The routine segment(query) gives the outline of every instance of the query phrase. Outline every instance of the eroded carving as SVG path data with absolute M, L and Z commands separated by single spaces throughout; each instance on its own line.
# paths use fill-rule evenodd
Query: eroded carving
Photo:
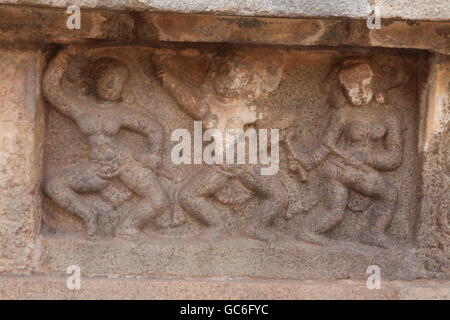
M 264 128 L 293 129 L 300 125 L 306 130 L 311 129 L 298 114 L 302 113 L 302 101 L 293 110 L 285 105 L 273 112 L 283 74 L 286 52 L 262 49 L 223 50 L 220 54 L 213 51 L 158 49 L 147 48 L 125 58 L 119 48 L 83 55 L 75 49 L 62 51 L 51 62 L 44 80 L 44 91 L 48 100 L 58 111 L 74 121 L 88 143 L 89 157 L 74 164 L 53 170 L 46 180 L 45 189 L 51 200 L 64 210 L 83 219 L 90 235 L 98 234 L 98 224 L 112 224 L 106 233 L 134 239 L 142 231 L 149 232 L 155 228 L 164 234 L 190 238 L 200 232 L 200 238 L 208 240 L 236 236 L 266 241 L 298 239 L 295 243 L 334 244 L 337 237 L 330 234 L 342 224 L 344 217 L 349 211 L 370 217 L 369 225 L 357 238 L 366 244 L 389 248 L 396 244 L 385 233 L 399 205 L 399 191 L 385 174 L 397 170 L 404 160 L 403 127 L 397 115 L 398 108 L 387 103 L 388 90 L 407 81 L 408 76 L 403 69 L 383 79 L 387 65 L 397 66 L 401 62 L 378 56 L 370 59 L 348 58 L 324 78 L 329 89 L 321 107 L 328 118 L 321 136 L 317 130 L 305 138 L 295 135 L 281 136 L 287 147 L 288 167 L 282 161 L 279 174 L 262 176 L 260 164 L 200 164 L 197 168 L 177 165 L 178 182 L 174 183 L 161 179 L 162 169 L 160 164 L 163 150 L 170 155 L 169 141 L 164 139 L 163 132 L 201 120 L 205 129 L 215 128 L 226 135 L 229 129 Z M 165 127 L 152 114 L 142 111 L 139 104 L 154 111 L 153 97 L 146 89 L 158 92 L 169 115 L 176 109 L 186 119 L 179 123 L 161 114 Z M 146 139 L 148 148 L 137 152 L 131 145 L 136 137 L 123 140 L 119 133 L 128 130 Z M 130 80 L 130 65 L 134 69 L 143 69 L 139 75 Z M 300 152 L 299 143 L 310 144 L 312 151 Z M 241 207 L 249 207 L 243 220 L 237 216 Z M 165 215 L 148 229 L 148 222 L 160 217 L 166 211 L 172 216 Z M 294 171 L 300 179 L 295 183 L 289 180 Z M 308 196 L 308 192 L 321 193 L 314 197 Z M 143 78 L 147 79 L 145 85 L 137 85 Z M 190 60 L 203 61 L 193 65 Z M 224 150 L 229 147 L 225 139 Z
M 229 274 L 254 275 L 253 260 L 264 261 L 256 275 L 275 277 L 278 271 L 298 279 L 323 279 L 329 271 L 335 278 L 368 268 L 366 262 L 374 258 L 390 275 L 405 267 L 416 275 L 424 270 L 416 248 L 412 250 L 419 198 L 420 165 L 417 146 L 417 72 L 402 66 L 402 61 L 409 65 L 415 60 L 395 53 L 389 55 L 361 53 L 359 59 L 338 50 L 314 51 L 215 46 L 173 46 L 165 48 L 134 46 L 71 47 L 57 54 L 51 62 L 44 79 L 44 93 L 53 108 L 49 109 L 49 133 L 46 143 L 46 168 L 43 241 L 57 250 L 59 241 L 74 240 L 72 255 L 84 255 L 76 243 L 85 243 L 100 256 L 115 249 L 124 263 L 120 272 L 158 274 L 161 266 L 169 266 L 169 273 L 179 275 Z M 195 144 L 195 137 L 209 129 L 217 129 L 226 137 L 228 129 L 250 129 L 280 129 L 280 153 L 278 171 L 273 175 L 261 175 L 262 164 L 223 164 L 195 163 L 195 146 L 203 152 L 210 141 Z M 180 142 L 172 137 L 181 129 L 193 144 L 187 164 L 173 161 L 172 156 Z M 89 234 L 104 237 L 93 243 L 82 239 L 85 223 Z M 440 208 L 440 217 L 445 217 L 446 201 L 439 206 L 437 200 L 433 210 Z M 190 268 L 196 262 L 210 260 L 217 262 Z M 189 263 L 183 264 L 172 263 L 174 255 Z M 123 237 L 134 241 L 121 241 L 109 235 Z M 274 146 L 262 144 L 269 154 Z M 331 256 L 345 257 L 332 262 Z M 198 129 L 199 123 L 193 121 L 202 121 L 203 131 Z M 352 261 L 351 268 L 342 261 Z M 111 272 L 102 265 L 101 272 Z M 102 264 L 92 261 L 94 268 Z
M 156 52 L 153 56 L 157 74 L 164 86 L 182 109 L 195 120 L 202 120 L 205 128 L 214 128 L 225 134 L 228 129 L 243 129 L 248 125 L 255 124 L 264 117 L 258 110 L 256 101 L 259 97 L 276 89 L 281 79 L 283 68 L 283 58 L 281 54 L 275 55 L 266 54 L 263 49 L 256 52 L 233 51 L 218 55 L 213 58 L 205 80 L 200 86 L 193 85 L 178 76 L 174 71 L 170 69 L 168 60 L 176 53 L 164 51 Z M 212 204 L 214 197 L 230 183 L 231 178 L 237 179 L 260 199 L 260 204 L 255 210 L 258 214 L 258 219 L 250 222 L 246 229 L 246 235 L 250 237 L 265 241 L 272 241 L 276 239 L 276 235 L 270 228 L 274 218 L 280 215 L 287 209 L 287 194 L 278 177 L 260 174 L 258 165 L 224 165 L 207 165 L 181 187 L 178 198 L 179 203 L 188 214 L 194 217 L 207 228 L 202 236 L 208 238 L 220 236 L 227 232 L 222 228 L 224 224 L 220 210 Z M 223 148 L 228 149 L 227 140 Z
M 298 154 L 290 157 L 290 170 L 300 173 L 302 182 L 307 182 L 306 172 L 318 168 L 324 182 L 325 209 L 312 217 L 297 235 L 298 239 L 312 243 L 323 244 L 329 243 L 330 239 L 325 234 L 340 224 L 350 203 L 350 193 L 356 193 L 370 198 L 371 204 L 363 203 L 363 207 L 370 205 L 371 222 L 368 230 L 361 235 L 361 241 L 368 244 L 389 248 L 393 243 L 384 233 L 396 210 L 398 201 L 398 190 L 379 172 L 396 170 L 401 164 L 403 152 L 402 129 L 400 121 L 390 107 L 385 104 L 383 93 L 374 93 L 373 82 L 374 75 L 369 61 L 354 59 L 348 59 L 340 66 L 335 74 L 339 87 L 331 88 L 329 102 L 333 105 L 319 146 L 310 154 Z
M 44 77 L 43 87 L 46 98 L 58 111 L 75 121 L 78 127 L 87 139 L 90 150 L 90 159 L 62 169 L 57 173 L 46 178 L 45 189 L 49 197 L 61 207 L 82 219 L 86 225 L 88 235 L 93 236 L 97 233 L 99 215 L 108 215 L 113 209 L 113 204 L 125 201 L 133 192 L 139 199 L 115 227 L 115 235 L 134 238 L 140 234 L 140 229 L 144 224 L 157 217 L 168 207 L 168 200 L 156 173 L 160 164 L 164 133 L 162 126 L 152 115 L 129 108 L 123 105 L 122 93 L 129 77 L 129 71 L 125 63 L 115 58 L 105 57 L 96 60 L 90 65 L 90 71 L 84 82 L 78 84 L 79 92 L 72 92 L 65 87 L 71 79 L 70 62 L 78 59 L 69 50 L 59 54 L 52 60 Z M 133 152 L 119 145 L 115 139 L 121 129 L 131 130 L 145 137 L 148 141 L 148 152 L 144 153 Z M 104 195 L 92 201 L 86 200 L 84 194 L 94 192 Z M 118 192 L 114 185 L 114 181 L 119 181 L 129 189 Z M 105 197 L 111 201 L 103 201 Z

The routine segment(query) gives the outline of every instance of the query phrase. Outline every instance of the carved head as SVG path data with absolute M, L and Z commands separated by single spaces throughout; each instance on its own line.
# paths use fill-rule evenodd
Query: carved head
M 351 103 L 356 106 L 360 106 L 370 103 L 374 95 L 372 82 L 373 78 L 373 72 L 368 62 L 360 61 L 355 61 L 349 60 L 344 63 L 339 72 L 338 77 L 340 82 L 344 89 L 345 94 Z
M 244 93 L 252 80 L 254 75 L 252 64 L 247 61 L 244 57 L 240 57 L 236 55 L 228 55 L 223 57 L 216 57 L 213 63 L 211 71 L 211 78 L 212 84 L 217 94 L 228 98 L 237 97 Z
M 99 99 L 107 101 L 115 101 L 120 99 L 124 88 L 129 76 L 129 72 L 126 66 L 118 60 L 111 58 L 101 58 L 95 62 L 92 74 L 92 84 L 95 93 Z

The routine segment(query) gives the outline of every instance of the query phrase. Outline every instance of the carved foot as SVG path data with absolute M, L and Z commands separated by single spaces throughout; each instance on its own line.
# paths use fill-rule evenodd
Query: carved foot
M 145 236 L 139 229 L 130 227 L 124 228 L 119 227 L 114 233 L 116 237 L 119 237 L 123 239 L 133 241 L 137 241 L 141 240 L 145 238 Z
M 226 234 L 227 234 L 224 230 L 224 229 L 216 227 L 211 227 L 205 230 L 195 237 L 196 238 L 200 240 L 209 242 L 214 241 L 216 241 L 225 238 Z
M 263 227 L 250 227 L 246 229 L 246 235 L 247 235 L 251 238 L 261 241 L 270 243 L 275 241 L 278 240 L 278 237 L 271 229 Z
M 360 241 L 365 244 L 376 246 L 381 248 L 388 249 L 397 247 L 397 244 L 391 239 L 384 234 L 380 232 L 371 232 L 367 231 L 367 232 L 362 233 L 360 237 Z
M 296 239 L 300 241 L 302 241 L 313 244 L 322 245 L 327 245 L 331 244 L 331 240 L 327 237 L 317 233 L 311 232 L 313 231 L 303 231 L 301 232 L 296 234 Z
M 90 235 L 91 238 L 95 238 L 100 235 L 110 235 L 112 231 L 111 228 L 111 215 L 114 209 L 111 205 L 99 198 L 97 198 L 92 201 L 92 205 L 96 212 L 93 217 L 96 231 L 95 230 L 95 235 Z M 98 225 L 101 225 L 100 230 L 98 230 Z

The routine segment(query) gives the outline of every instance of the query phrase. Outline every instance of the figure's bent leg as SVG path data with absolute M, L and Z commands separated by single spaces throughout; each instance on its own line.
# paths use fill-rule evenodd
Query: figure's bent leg
M 276 236 L 270 228 L 271 225 L 275 217 L 279 216 L 288 208 L 288 196 L 286 191 L 280 181 L 276 176 L 265 176 L 254 173 L 246 173 L 240 176 L 240 180 L 242 184 L 257 195 L 260 199 L 260 203 L 256 211 L 258 215 L 247 228 L 247 234 L 256 239 L 263 241 L 271 241 L 276 240 Z
M 356 180 L 356 189 L 365 195 L 375 199 L 370 209 L 370 223 L 368 232 L 362 234 L 361 239 L 365 243 L 387 248 L 393 246 L 393 243 L 384 233 L 392 218 L 397 208 L 398 200 L 398 190 L 380 174 L 375 172 L 368 175 L 363 179 Z
M 85 222 L 87 229 L 88 236 L 93 236 L 97 231 L 97 223 L 98 213 L 96 208 L 85 200 L 79 193 L 100 191 L 106 187 L 109 182 L 100 178 L 95 174 L 95 170 L 88 164 L 84 164 L 69 168 L 64 170 L 53 176 L 47 178 L 44 187 L 47 194 L 54 202 L 71 213 L 80 217 Z
M 331 230 L 340 223 L 342 222 L 347 204 L 348 196 L 348 190 L 344 185 L 335 179 L 328 177 L 329 180 L 324 182 L 325 184 L 324 192 L 325 200 L 325 209 L 316 215 L 311 217 L 311 221 L 307 223 L 301 232 L 297 234 L 297 239 L 316 244 L 327 244 L 330 240 L 325 236 L 323 234 Z
M 132 212 L 122 221 L 115 231 L 116 236 L 132 237 L 140 234 L 141 230 L 147 223 L 161 215 L 169 206 L 168 198 L 158 176 L 152 171 L 143 167 L 136 162 L 130 161 L 125 168 L 121 170 L 119 176 L 122 182 L 140 198 L 133 208 Z
M 387 181 L 385 181 L 384 185 L 380 191 L 379 190 L 378 198 L 372 206 L 371 211 L 371 216 L 372 222 L 370 228 L 370 232 L 379 232 L 383 233 L 391 221 L 395 212 L 397 208 L 398 202 L 398 190 L 391 184 Z
M 211 198 L 222 188 L 228 180 L 227 176 L 219 171 L 213 170 L 209 167 L 205 167 L 197 174 L 181 187 L 178 197 L 178 201 L 182 208 L 189 214 L 194 217 L 206 226 L 214 228 L 221 228 L 223 224 L 223 220 L 220 215 L 220 212 L 213 206 Z

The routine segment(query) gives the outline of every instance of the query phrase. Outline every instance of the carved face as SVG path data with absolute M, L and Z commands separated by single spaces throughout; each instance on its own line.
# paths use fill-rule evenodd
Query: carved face
M 120 99 L 122 95 L 122 92 L 128 79 L 128 69 L 118 61 L 113 59 L 104 59 L 97 62 L 98 63 L 96 67 L 93 75 L 94 79 L 94 86 L 95 92 L 98 98 L 102 100 L 109 101 L 115 101 Z
M 372 100 L 373 96 L 372 82 L 373 76 L 373 72 L 368 64 L 358 64 L 346 68 L 341 70 L 339 74 L 339 79 L 345 90 L 345 94 L 352 104 L 356 106 L 361 106 L 367 104 Z
M 213 80 L 213 84 L 215 89 L 218 94 L 222 96 L 227 98 L 236 97 L 240 95 L 244 92 L 252 77 L 250 70 L 241 65 L 235 60 L 229 60 L 223 59 L 217 69 L 214 75 Z

